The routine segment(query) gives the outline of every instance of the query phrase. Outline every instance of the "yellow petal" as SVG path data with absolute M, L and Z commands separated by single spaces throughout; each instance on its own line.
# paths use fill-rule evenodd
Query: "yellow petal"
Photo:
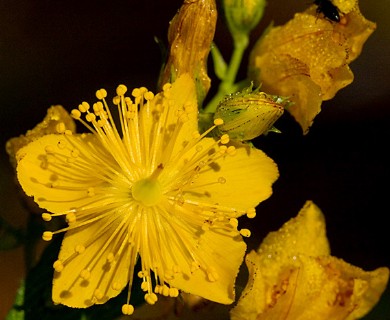
M 214 203 L 244 211 L 257 205 L 272 195 L 272 184 L 275 182 L 279 175 L 277 167 L 273 160 L 268 157 L 265 153 L 255 148 L 242 144 L 237 144 L 236 153 L 233 155 L 226 155 L 217 160 L 206 167 L 192 185 L 186 194 L 185 198 L 202 202 L 207 200 L 208 203 Z M 202 143 L 205 147 L 213 143 L 213 139 L 205 139 Z
M 18 161 L 17 172 L 18 179 L 23 189 L 28 196 L 34 196 L 34 199 L 40 207 L 55 213 L 62 213 L 71 212 L 73 208 L 92 207 L 104 206 L 105 203 L 102 196 L 91 192 L 91 189 L 105 188 L 106 183 L 103 178 L 99 179 L 98 176 L 99 171 L 103 177 L 105 168 L 109 170 L 108 163 L 114 168 L 118 168 L 117 164 L 106 151 L 101 159 L 97 159 L 91 151 L 89 144 L 93 143 L 96 150 L 99 149 L 100 144 L 97 138 L 90 134 L 88 135 L 46 135 L 32 142 L 20 150 L 17 154 Z M 85 156 L 83 160 L 79 160 L 79 155 L 83 151 Z M 87 164 L 84 159 L 90 159 Z M 92 176 L 91 172 L 97 173 Z
M 63 267 L 62 272 L 54 272 L 52 298 L 55 303 L 59 303 L 76 308 L 84 308 L 92 305 L 105 303 L 109 299 L 118 295 L 129 281 L 129 271 L 133 269 L 135 265 L 131 265 L 130 252 L 125 250 L 120 255 L 113 257 L 113 251 L 115 254 L 115 241 L 108 241 L 112 235 L 117 234 L 116 228 L 118 223 L 112 217 L 95 222 L 89 225 L 82 230 L 70 230 L 66 234 L 62 244 L 58 259 Z
M 181 289 L 185 292 L 201 296 L 206 299 L 224 304 L 229 304 L 234 302 L 235 296 L 234 288 L 235 280 L 245 252 L 246 246 L 238 232 L 235 237 L 223 229 L 219 230 L 209 229 L 201 238 L 198 251 L 202 253 L 202 259 L 211 268 L 208 270 L 199 269 L 192 272 L 183 263 L 183 272 L 177 275 L 173 280 L 169 281 L 169 284 Z

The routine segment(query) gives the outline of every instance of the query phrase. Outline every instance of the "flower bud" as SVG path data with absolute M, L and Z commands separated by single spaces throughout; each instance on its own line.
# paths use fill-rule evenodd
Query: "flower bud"
M 211 81 L 207 74 L 207 61 L 215 31 L 217 17 L 217 13 L 215 0 L 185 0 L 181 8 L 170 22 L 170 26 L 168 31 L 169 53 L 168 59 L 160 75 L 159 84 L 160 89 L 167 82 L 173 82 L 181 75 L 185 73 L 189 73 L 196 83 L 198 105 L 201 105 L 210 88 Z
M 267 94 L 263 92 L 259 92 L 258 89 L 252 91 L 252 85 L 238 93 L 229 95 L 221 101 L 214 115 L 214 119 L 220 118 L 225 122 L 221 125 L 217 127 L 222 134 L 228 134 L 231 139 L 246 140 L 250 140 L 255 138 L 270 131 L 279 132 L 273 125 L 279 118 L 283 114 L 285 106 L 289 104 L 288 99 L 281 97 Z
M 259 22 L 263 15 L 266 4 L 266 0 L 223 0 L 223 7 L 225 14 L 226 20 L 229 28 L 233 36 L 237 33 L 241 33 L 248 34 Z

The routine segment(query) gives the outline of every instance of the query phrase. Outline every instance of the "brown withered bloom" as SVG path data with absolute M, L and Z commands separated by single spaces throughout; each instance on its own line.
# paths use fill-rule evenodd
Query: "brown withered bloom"
M 365 19 L 362 15 L 356 1 L 345 1 L 344 7 L 347 12 L 341 11 L 341 18 L 339 23 L 332 22 L 316 11 L 317 6 L 313 5 L 304 12 L 295 14 L 294 18 L 284 25 L 271 28 L 256 44 L 251 53 L 249 67 L 249 77 L 258 84 L 262 83 L 262 90 L 270 93 L 289 97 L 293 104 L 287 109 L 301 126 L 304 134 L 307 133 L 316 115 L 320 112 L 322 101 L 332 99 L 338 91 L 353 82 L 353 73 L 349 67 L 350 63 L 358 57 L 365 42 L 375 29 L 376 24 Z
M 181 75 L 187 73 L 191 75 L 195 81 L 198 101 L 198 105 L 201 105 L 210 88 L 211 81 L 207 73 L 207 60 L 210 50 L 212 41 L 214 37 L 217 18 L 217 13 L 215 0 L 184 0 L 183 4 L 177 13 L 171 21 L 168 32 L 169 54 L 165 65 L 160 76 L 159 83 L 159 87 L 168 82 L 173 82 Z

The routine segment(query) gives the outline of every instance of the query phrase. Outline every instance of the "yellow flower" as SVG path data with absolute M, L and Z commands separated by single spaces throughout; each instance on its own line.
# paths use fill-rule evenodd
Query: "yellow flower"
M 320 112 L 322 101 L 332 99 L 339 90 L 350 84 L 353 80 L 353 74 L 349 67 L 350 63 L 360 55 L 364 43 L 376 28 L 376 24 L 365 19 L 360 12 L 356 0 L 348 0 L 343 2 L 342 8 L 349 11 L 342 14 L 340 23 L 331 22 L 322 15 L 315 12 L 318 6 L 314 5 L 304 12 L 295 14 L 294 18 L 284 25 L 272 28 L 257 42 L 251 53 L 249 67 L 249 77 L 262 85 L 262 90 L 269 93 L 288 97 L 295 103 L 287 108 L 302 128 L 303 132 L 307 133 L 316 115 Z
M 256 205 L 272 194 L 271 184 L 277 179 L 278 171 L 275 163 L 261 151 L 242 144 L 230 144 L 227 134 L 216 140 L 205 137 L 210 131 L 200 135 L 197 130 L 197 110 L 195 86 L 189 75 L 183 75 L 173 85 L 165 84 L 162 92 L 156 95 L 144 88 L 133 89 L 131 98 L 125 95 L 127 88 L 121 84 L 117 89 L 117 95 L 113 100 L 118 109 L 118 118 L 108 107 L 104 88 L 95 93 L 99 101 L 91 106 L 84 102 L 70 114 L 90 129 L 91 134 L 72 134 L 62 126 L 58 126 L 58 134 L 47 135 L 29 144 L 18 152 L 18 179 L 27 195 L 33 196 L 39 205 L 52 213 L 45 213 L 41 216 L 47 221 L 59 216 L 65 217 L 68 226 L 60 230 L 43 232 L 43 240 L 49 240 L 57 233 L 66 232 L 58 259 L 54 264 L 53 301 L 72 307 L 82 308 L 103 303 L 120 293 L 128 283 L 132 283 L 136 261 L 140 257 L 142 269 L 137 275 L 141 278 L 146 302 L 153 304 L 157 299 L 156 293 L 166 296 L 177 296 L 179 289 L 226 305 L 234 301 L 234 282 L 246 248 L 242 236 L 249 236 L 249 229 L 237 230 L 237 218 L 243 215 L 254 216 Z M 122 310 L 124 314 L 132 314 L 133 307 L 130 303 L 130 287 L 127 301 Z
M 279 231 L 269 233 L 257 251 L 252 251 L 247 255 L 246 260 L 250 275 L 248 284 L 244 290 L 237 305 L 231 312 L 232 320 L 266 320 L 273 319 L 296 320 L 346 320 L 359 319 L 369 312 L 378 301 L 386 287 L 389 276 L 389 269 L 385 267 L 367 272 L 330 255 L 329 245 L 325 233 L 325 224 L 322 212 L 309 200 L 296 217 L 287 222 Z

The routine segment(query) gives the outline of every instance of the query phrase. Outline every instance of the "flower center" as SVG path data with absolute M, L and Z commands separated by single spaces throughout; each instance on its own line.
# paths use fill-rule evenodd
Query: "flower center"
M 161 185 L 157 179 L 151 178 L 147 178 L 138 181 L 133 185 L 132 190 L 132 195 L 134 199 L 146 206 L 153 206 L 159 203 L 161 199 L 163 194 Z

